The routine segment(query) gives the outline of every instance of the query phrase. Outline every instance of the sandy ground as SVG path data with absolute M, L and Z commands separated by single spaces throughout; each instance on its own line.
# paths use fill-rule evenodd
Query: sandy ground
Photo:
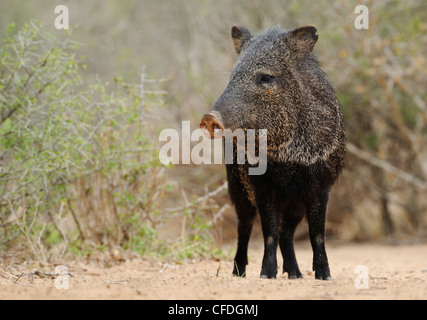
M 258 244 L 250 246 L 249 255 L 250 263 L 247 270 L 247 279 L 231 277 L 232 260 L 221 261 L 207 260 L 190 262 L 182 264 L 166 264 L 138 259 L 129 259 L 109 267 L 103 267 L 96 261 L 75 261 L 64 263 L 71 275 L 57 277 L 55 273 L 55 266 L 45 268 L 12 266 L 0 268 L 0 299 L 171 299 L 175 300 L 186 299 L 324 299 L 427 299 L 427 245 L 396 246 L 374 245 L 328 245 L 328 252 L 333 280 L 327 282 L 315 280 L 311 268 L 312 251 L 308 245 L 296 245 L 296 255 L 305 279 L 289 280 L 280 274 L 276 280 L 259 279 L 262 255 L 262 247 Z M 280 257 L 280 273 L 282 261 Z

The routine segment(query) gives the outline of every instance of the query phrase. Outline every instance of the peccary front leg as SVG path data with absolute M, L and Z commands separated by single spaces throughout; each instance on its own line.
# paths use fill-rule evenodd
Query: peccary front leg
M 327 207 L 329 196 L 329 191 L 324 191 L 312 199 L 312 202 L 307 205 L 307 216 L 309 227 L 309 234 L 313 252 L 313 271 L 315 271 L 315 278 L 319 280 L 331 280 L 329 265 L 325 247 L 325 230 Z
M 277 274 L 277 257 L 278 235 L 278 221 L 275 209 L 271 204 L 264 204 L 258 208 L 260 214 L 262 226 L 263 235 L 264 239 L 264 255 L 262 264 L 261 275 L 260 273 L 261 278 L 275 279 Z
M 240 277 L 246 277 L 246 266 L 248 263 L 247 251 L 248 253 L 248 245 L 252 230 L 254 219 L 256 215 L 256 208 L 249 199 L 248 191 L 241 181 L 248 178 L 242 175 L 242 172 L 236 164 L 226 165 L 227 172 L 228 184 L 230 197 L 235 207 L 238 220 L 238 242 L 236 255 L 234 261 L 233 275 Z
M 234 264 L 233 275 L 240 277 L 246 277 L 246 266 L 248 263 L 247 253 L 248 251 L 248 245 L 253 225 L 253 223 L 256 213 L 256 208 L 251 205 L 247 199 L 243 199 L 243 203 L 241 202 L 236 206 L 236 210 L 238 217 L 238 243 L 236 255 L 234 260 Z

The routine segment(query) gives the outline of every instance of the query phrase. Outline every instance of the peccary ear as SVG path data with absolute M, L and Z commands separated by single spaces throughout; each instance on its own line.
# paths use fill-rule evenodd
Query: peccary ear
M 291 31 L 287 38 L 291 45 L 293 50 L 298 58 L 303 59 L 309 56 L 313 50 L 314 47 L 318 39 L 317 31 L 316 27 L 312 26 L 304 26 Z
M 252 36 L 250 32 L 247 28 L 243 27 L 232 26 L 231 33 L 233 43 L 235 47 L 237 54 L 240 54 L 245 45 L 249 42 L 252 37 Z

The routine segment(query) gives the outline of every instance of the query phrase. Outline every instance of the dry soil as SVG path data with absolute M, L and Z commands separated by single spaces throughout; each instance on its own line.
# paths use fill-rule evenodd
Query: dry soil
M 247 269 L 247 277 L 243 279 L 231 277 L 232 259 L 227 259 L 222 261 L 208 260 L 200 260 L 179 264 L 150 261 L 135 258 L 117 262 L 112 266 L 104 266 L 98 261 L 79 261 L 63 262 L 70 274 L 58 277 L 55 273 L 55 266 L 46 267 L 28 266 L 0 266 L 0 299 L 174 299 L 315 299 L 427 299 L 427 245 L 405 245 L 397 246 L 375 245 L 328 245 L 328 253 L 333 281 L 316 281 L 311 271 L 312 255 L 311 248 L 307 245 L 297 245 L 296 250 L 297 258 L 305 279 L 289 280 L 280 272 L 276 280 L 259 279 L 262 255 L 262 245 L 257 244 L 250 247 L 249 256 L 250 262 Z

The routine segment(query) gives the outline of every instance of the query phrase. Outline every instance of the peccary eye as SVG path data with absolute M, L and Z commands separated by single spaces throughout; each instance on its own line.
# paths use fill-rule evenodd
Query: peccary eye
M 262 74 L 259 78 L 259 83 L 262 84 L 267 84 L 272 82 L 274 78 L 274 76 L 266 74 Z

